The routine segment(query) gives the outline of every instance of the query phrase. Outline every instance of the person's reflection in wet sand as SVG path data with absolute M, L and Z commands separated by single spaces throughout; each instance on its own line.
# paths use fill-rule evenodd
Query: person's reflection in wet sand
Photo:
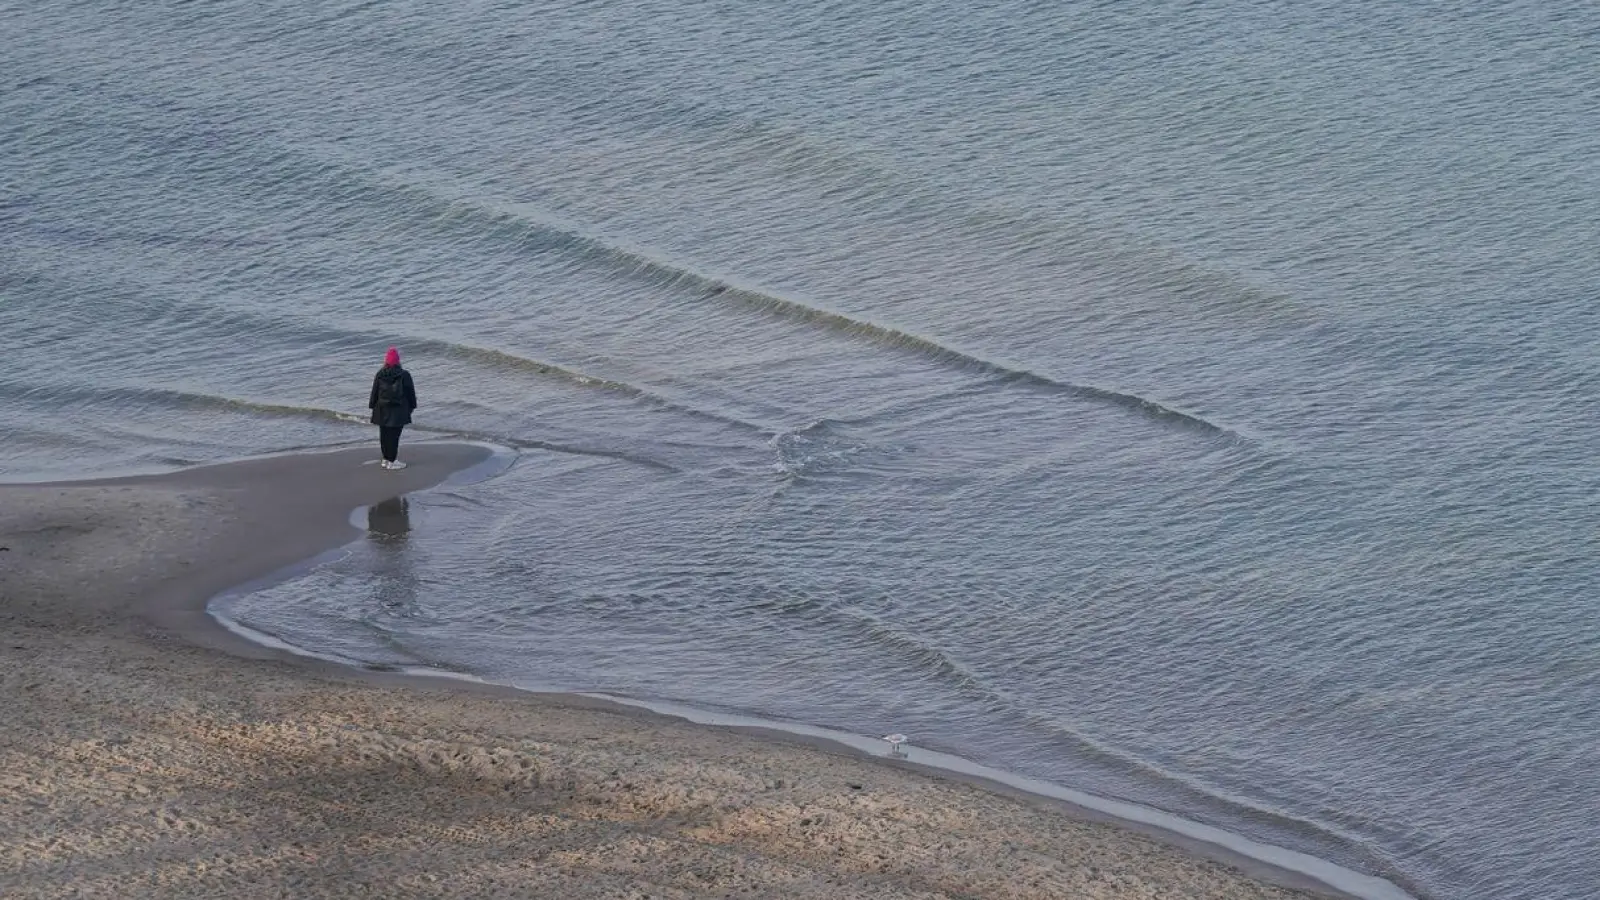
M 374 546 L 375 562 L 374 595 L 385 616 L 408 617 L 416 611 L 417 583 L 410 555 L 407 551 L 408 535 L 412 529 L 407 497 L 398 496 L 370 506 L 367 513 L 368 540 Z
M 403 541 L 411 530 L 408 499 L 403 495 L 383 501 L 368 508 L 368 523 L 369 537 L 381 544 Z

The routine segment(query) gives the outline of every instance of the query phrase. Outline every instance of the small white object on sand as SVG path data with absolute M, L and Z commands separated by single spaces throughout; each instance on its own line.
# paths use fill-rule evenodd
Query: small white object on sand
M 896 733 L 893 733 L 882 736 L 882 739 L 890 744 L 890 755 L 895 756 L 905 756 L 901 746 L 906 743 L 908 739 L 904 734 Z

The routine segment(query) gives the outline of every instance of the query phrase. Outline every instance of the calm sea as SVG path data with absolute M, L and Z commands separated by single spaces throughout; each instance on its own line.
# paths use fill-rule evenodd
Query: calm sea
M 373 439 L 363 417 L 370 378 L 389 343 L 402 347 L 424 404 L 408 439 L 461 434 L 515 451 L 503 474 L 373 510 L 374 534 L 305 577 L 227 603 L 226 615 L 281 640 L 370 663 L 436 666 L 505 681 L 671 701 L 876 735 L 887 731 L 1003 769 L 1155 807 L 1392 880 L 1419 897 L 1578 900 L 1600 896 L 1600 253 L 1600 7 L 1584 2 L 946 2 L 160 3 L 0 1 L 0 478 L 31 479 L 142 470 Z

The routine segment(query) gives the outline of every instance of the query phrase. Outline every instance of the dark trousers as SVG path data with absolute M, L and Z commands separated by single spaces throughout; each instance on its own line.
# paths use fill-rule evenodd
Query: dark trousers
M 380 426 L 380 442 L 383 459 L 392 463 L 396 459 L 401 435 L 404 426 Z

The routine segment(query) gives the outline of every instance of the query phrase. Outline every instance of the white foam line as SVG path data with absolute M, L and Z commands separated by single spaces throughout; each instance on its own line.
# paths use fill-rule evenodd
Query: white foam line
M 287 642 L 265 632 L 260 631 L 228 618 L 211 608 L 208 603 L 207 612 L 210 617 L 230 632 L 255 644 L 301 657 L 336 663 L 357 668 L 366 668 L 360 661 L 330 653 L 316 653 Z
M 918 748 L 910 742 L 899 750 L 905 759 L 932 767 L 997 782 L 1031 794 L 1057 799 L 1122 820 L 1146 825 L 1212 845 L 1272 866 L 1309 877 L 1361 900 L 1417 900 L 1387 879 L 1366 875 L 1305 853 L 1256 841 L 1224 830 L 1136 804 L 1101 797 L 1051 783 L 995 769 L 955 755 Z M 738 715 L 710 712 L 674 703 L 647 701 L 596 693 L 570 692 L 683 718 L 696 724 L 773 729 L 837 742 L 873 755 L 885 755 L 882 739 L 791 722 L 779 722 Z
M 1059 800 L 1121 820 L 1149 826 L 1222 849 L 1309 878 L 1360 900 L 1417 900 L 1387 879 L 1366 875 L 1309 854 L 1253 840 L 1228 831 L 1137 804 L 1101 797 L 1044 781 L 995 769 L 955 755 L 907 745 L 901 748 L 901 758 L 927 766 L 1000 783 L 1034 795 Z M 472 675 L 423 666 L 397 666 L 391 671 L 408 676 L 442 678 L 517 689 L 535 693 L 559 693 L 608 701 L 682 719 L 698 725 L 759 728 L 824 739 L 875 756 L 885 756 L 882 739 L 798 723 L 716 712 L 671 702 L 643 700 L 594 692 L 574 691 L 526 683 L 495 681 Z M 365 668 L 361 663 L 337 655 L 309 651 L 210 612 L 213 617 L 226 628 L 249 641 L 301 656 Z

